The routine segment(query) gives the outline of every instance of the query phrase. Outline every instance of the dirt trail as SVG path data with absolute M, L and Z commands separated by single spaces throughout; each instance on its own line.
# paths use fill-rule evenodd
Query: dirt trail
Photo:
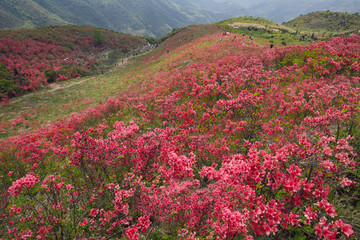
M 79 82 L 75 82 L 67 85 L 65 86 L 61 86 L 61 85 L 56 83 L 52 84 L 51 85 L 49 90 L 48 91 L 48 92 L 52 92 L 63 89 L 68 88 L 72 86 L 80 84 L 87 81 L 88 80 L 92 78 L 87 78 L 89 79 L 85 79 Z
M 122 66 L 127 64 L 129 60 L 129 57 L 124 58 L 120 59 L 117 63 L 117 66 Z
M 146 51 L 140 54 L 137 54 L 132 56 L 123 58 L 119 60 L 116 64 L 117 67 L 127 65 L 128 61 L 129 63 L 131 59 L 134 59 L 147 54 L 151 51 Z

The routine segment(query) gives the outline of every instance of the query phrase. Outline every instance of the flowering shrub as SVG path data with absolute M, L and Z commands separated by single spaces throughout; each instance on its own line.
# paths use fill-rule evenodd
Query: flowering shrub
M 35 186 L 36 183 L 39 182 L 39 177 L 35 176 L 33 172 L 30 172 L 29 174 L 22 178 L 13 182 L 11 187 L 9 187 L 8 191 L 11 196 L 18 196 L 19 194 L 23 189 L 25 187 L 29 189 Z
M 27 135 L 15 136 L 1 142 L 0 175 L 2 179 L 0 200 L 0 238 L 9 239 L 33 238 L 120 239 L 162 238 L 181 239 L 248 239 L 317 238 L 330 239 L 359 237 L 359 228 L 340 213 L 333 202 L 335 194 L 352 190 L 356 202 L 360 196 L 355 190 L 359 176 L 353 173 L 358 169 L 358 153 L 352 145 L 359 126 L 359 78 L 356 72 L 360 42 L 360 37 L 340 38 L 301 47 L 297 46 L 275 49 L 267 49 L 239 36 L 219 41 L 217 36 L 210 35 L 178 48 L 173 52 L 147 59 L 149 67 L 144 70 L 146 76 L 135 82 L 117 98 L 81 114 L 74 114 L 71 119 L 58 122 Z M 305 61 L 303 56 L 314 56 Z

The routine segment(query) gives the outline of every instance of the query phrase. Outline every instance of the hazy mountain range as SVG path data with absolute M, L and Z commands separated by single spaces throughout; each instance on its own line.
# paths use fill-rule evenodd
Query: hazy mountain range
M 360 11 L 360 0 L 294 0 L 228 0 L 215 0 L 218 2 L 224 3 L 228 3 L 229 1 L 242 6 L 248 10 L 250 14 L 254 16 L 261 17 L 273 20 L 280 23 L 286 22 L 303 14 L 318 11 L 324 11 L 328 10 L 336 12 L 343 12 L 354 13 Z
M 228 18 L 247 15 L 259 16 L 280 22 L 288 21 L 302 14 L 320 10 L 327 10 L 345 12 L 356 12 L 360 10 L 360 0 L 345 0 L 341 1 L 335 0 L 245 0 L 130 0 L 52 0 L 0 0 L 0 29 L 20 29 L 51 25 L 73 24 L 80 25 L 91 25 L 136 35 L 151 36 L 159 37 L 171 31 L 172 29 L 194 24 L 210 23 Z
M 188 25 L 204 23 L 210 23 L 234 16 L 247 14 L 246 10 L 238 5 L 232 6 L 226 3 L 220 3 L 210 0 L 112 0 L 36 0 L 0 0 L 0 28 L 17 29 L 28 28 L 49 25 L 69 24 L 86 25 L 91 25 L 137 35 L 143 35 L 159 37 L 169 32 L 174 28 L 178 28 Z

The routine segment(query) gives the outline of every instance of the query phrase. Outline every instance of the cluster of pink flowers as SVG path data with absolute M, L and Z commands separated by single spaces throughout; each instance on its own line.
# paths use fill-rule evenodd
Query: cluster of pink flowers
M 32 188 L 38 183 L 40 178 L 37 176 L 36 176 L 34 172 L 30 172 L 30 173 L 23 177 L 17 180 L 12 183 L 11 187 L 9 187 L 8 192 L 11 196 L 18 196 L 19 193 L 25 188 L 31 189 Z

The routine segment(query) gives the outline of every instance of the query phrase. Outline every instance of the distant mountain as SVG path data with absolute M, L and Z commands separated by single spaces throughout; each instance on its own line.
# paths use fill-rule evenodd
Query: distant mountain
M 38 26 L 53 25 L 57 25 L 68 24 L 69 22 L 63 19 L 32 0 L 0 0 L 0 29 L 12 29 L 16 28 L 18 29 L 33 28 Z
M 230 2 L 238 4 L 248 9 L 249 8 L 253 6 L 255 6 L 261 3 L 266 2 L 268 1 L 264 0 L 214 0 L 217 2 Z M 272 0 L 267 0 L 270 1 Z
M 0 5 L 0 28 L 5 29 L 23 29 L 49 25 L 75 24 L 80 25 L 90 25 L 110 29 L 135 35 L 142 35 L 159 37 L 169 32 L 173 29 L 193 24 L 210 23 L 232 17 L 247 14 L 246 10 L 237 4 L 231 3 L 219 3 L 212 0 L 131 0 L 109 0 L 105 1 L 91 0 L 1 0 Z
M 208 11 L 214 14 L 223 19 L 232 17 L 236 17 L 240 16 L 249 15 L 249 11 L 241 5 L 230 1 L 222 2 L 218 2 L 214 0 L 174 0 L 174 2 L 183 6 L 184 7 L 193 6 L 191 7 L 195 8 Z
M 247 16 L 254 16 L 266 18 L 281 23 L 311 12 L 328 10 L 336 12 L 343 12 L 354 13 L 360 11 L 360 0 L 258 0 L 139 0 L 60 0 L 0 0 L 0 29 L 27 29 L 41 26 L 70 24 L 95 26 L 135 35 L 161 37 L 175 29 L 190 25 L 211 23 L 234 17 Z
M 360 12 L 360 0 L 341 0 L 343 1 L 335 0 L 251 0 L 253 1 L 245 0 L 215 0 L 218 2 L 232 2 L 240 5 L 246 7 L 250 14 L 251 15 L 265 18 L 273 20 L 280 23 L 285 22 L 297 17 L 302 14 L 306 14 L 312 12 L 321 11 L 325 11 L 329 10 L 335 12 L 346 12 L 351 13 Z

